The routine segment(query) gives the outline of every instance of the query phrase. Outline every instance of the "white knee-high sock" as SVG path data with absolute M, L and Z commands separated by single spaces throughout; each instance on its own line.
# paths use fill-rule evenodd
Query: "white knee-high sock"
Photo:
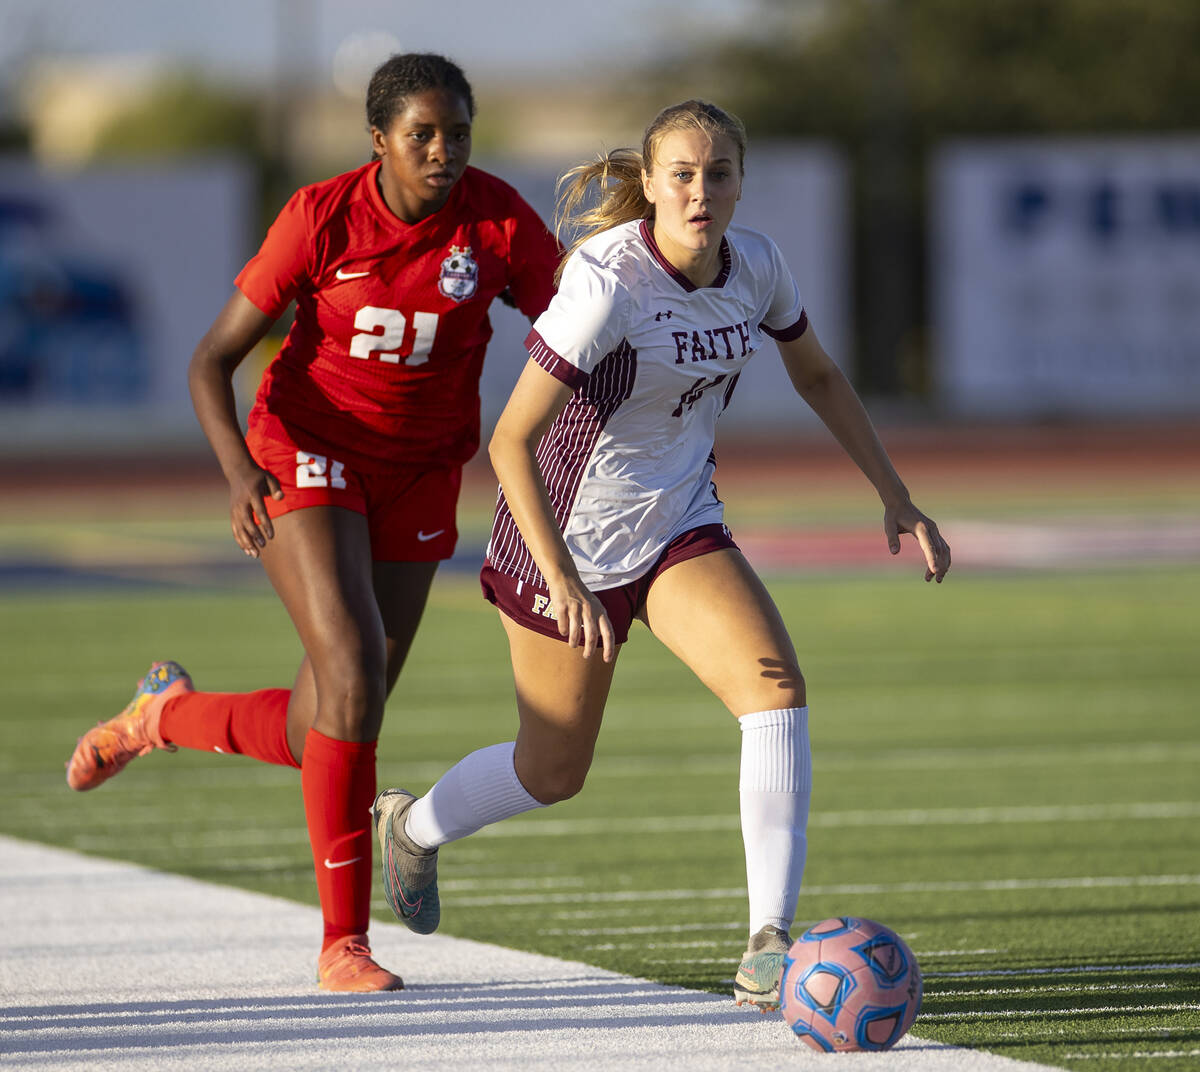
M 431 849 L 466 836 L 487 825 L 545 805 L 531 796 L 518 779 L 514 765 L 515 742 L 507 742 L 480 749 L 466 756 L 444 774 L 432 788 L 412 805 L 406 816 L 405 831 L 417 845 Z
M 794 919 L 806 856 L 806 830 L 811 792 L 811 758 L 808 730 L 808 706 L 751 713 L 741 717 L 740 811 L 747 872 L 750 935 L 769 924 L 788 931 Z

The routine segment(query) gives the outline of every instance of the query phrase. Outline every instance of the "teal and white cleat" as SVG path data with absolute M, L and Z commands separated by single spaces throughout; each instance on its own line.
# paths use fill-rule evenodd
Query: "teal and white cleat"
M 372 811 L 381 850 L 382 877 L 385 896 L 396 917 L 415 933 L 430 934 L 436 930 L 440 922 L 440 902 L 437 885 L 437 849 L 424 849 L 414 844 L 404 831 L 405 816 L 417 797 L 403 789 L 388 789 L 377 795 Z
M 735 976 L 733 993 L 737 1005 L 750 1004 L 764 1013 L 778 1008 L 780 1003 L 780 985 L 784 969 L 784 959 L 792 943 L 787 932 L 768 924 L 750 938 L 748 947 Z

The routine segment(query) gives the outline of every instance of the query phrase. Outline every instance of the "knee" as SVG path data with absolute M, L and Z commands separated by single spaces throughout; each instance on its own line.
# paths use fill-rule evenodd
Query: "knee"
M 787 702 L 780 703 L 779 707 L 801 707 L 806 705 L 806 683 L 798 662 L 793 659 L 785 661 L 780 668 L 776 680 L 777 687 Z
M 807 705 L 806 684 L 798 665 L 779 683 L 780 694 L 777 700 L 776 706 L 782 708 L 799 708 Z
M 317 720 L 334 729 L 345 739 L 366 739 L 377 734 L 381 723 L 387 693 L 386 672 L 383 664 L 361 659 L 336 659 L 331 667 L 317 669 Z
M 795 660 L 773 659 L 761 659 L 760 670 L 752 682 L 747 681 L 730 695 L 723 696 L 729 709 L 736 715 L 751 711 L 803 707 L 807 704 L 805 679 L 798 664 Z
M 541 804 L 548 805 L 564 801 L 577 795 L 583 788 L 590 765 L 590 756 L 586 761 L 570 760 L 551 763 L 539 761 L 529 764 L 516 763 L 517 776 L 527 792 Z

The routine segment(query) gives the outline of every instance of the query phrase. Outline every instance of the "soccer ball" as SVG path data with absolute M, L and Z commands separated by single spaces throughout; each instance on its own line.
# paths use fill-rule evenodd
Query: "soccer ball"
M 782 1015 L 797 1037 L 822 1052 L 888 1050 L 909 1030 L 920 1008 L 923 993 L 920 968 L 910 948 L 896 933 L 879 923 L 862 918 L 837 917 L 813 925 L 794 942 L 786 956 L 780 990 Z

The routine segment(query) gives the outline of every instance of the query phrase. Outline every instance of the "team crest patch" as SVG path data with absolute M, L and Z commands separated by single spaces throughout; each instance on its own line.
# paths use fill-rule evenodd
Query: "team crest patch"
M 477 290 L 479 265 L 472 256 L 471 246 L 451 246 L 449 255 L 442 261 L 438 282 L 438 286 L 441 293 L 457 302 L 463 301 L 473 296 Z

